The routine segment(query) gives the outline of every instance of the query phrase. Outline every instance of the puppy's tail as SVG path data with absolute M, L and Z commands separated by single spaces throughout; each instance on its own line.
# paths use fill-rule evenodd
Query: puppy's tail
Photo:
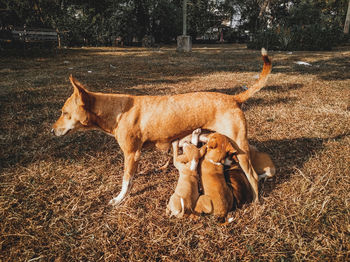
M 245 91 L 239 94 L 234 96 L 235 101 L 241 104 L 245 102 L 257 92 L 264 87 L 267 81 L 267 80 L 272 68 L 272 64 L 267 54 L 266 48 L 262 48 L 261 51 L 262 54 L 262 58 L 264 62 L 263 68 L 258 80 L 257 81 L 254 85 L 250 87 Z

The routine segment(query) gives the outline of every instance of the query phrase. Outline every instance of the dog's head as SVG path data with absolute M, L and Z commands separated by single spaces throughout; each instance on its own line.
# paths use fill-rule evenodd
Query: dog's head
M 226 157 L 231 156 L 232 156 L 237 153 L 237 151 L 232 145 L 229 139 L 225 136 L 221 134 L 217 133 L 213 133 L 208 136 L 207 150 L 206 157 L 216 162 L 223 163 Z
M 62 108 L 62 112 L 60 117 L 54 124 L 52 128 L 52 132 L 57 136 L 61 136 L 65 135 L 69 132 L 79 129 L 91 127 L 90 118 L 90 113 L 85 109 L 89 106 L 90 98 L 88 92 L 83 85 L 71 76 L 69 78 L 74 90 L 73 94 L 68 98 Z

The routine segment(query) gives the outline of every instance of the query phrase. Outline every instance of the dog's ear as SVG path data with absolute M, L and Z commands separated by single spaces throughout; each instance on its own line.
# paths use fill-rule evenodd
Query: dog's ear
M 70 74 L 69 79 L 74 89 L 74 92 L 87 92 L 87 89 L 85 88 L 83 84 L 82 84 L 76 79 L 71 75 Z
M 79 105 L 85 105 L 88 99 L 87 89 L 77 80 L 71 75 L 70 75 L 69 79 L 74 89 L 74 91 L 73 93 L 76 97 L 76 103 Z
M 84 119 L 79 122 L 84 126 L 88 126 L 90 121 L 89 122 L 89 117 L 87 114 L 85 118 L 84 116 Z
M 213 149 L 214 149 L 218 146 L 217 139 L 215 138 L 210 138 L 207 144 L 208 148 Z

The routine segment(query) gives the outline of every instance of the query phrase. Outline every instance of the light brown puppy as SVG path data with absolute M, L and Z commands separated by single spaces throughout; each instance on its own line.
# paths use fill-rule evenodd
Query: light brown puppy
M 258 151 L 258 150 L 255 146 L 251 145 L 250 146 L 250 150 L 252 163 L 253 167 L 257 173 L 259 178 L 259 180 L 266 178 L 271 178 L 275 175 L 276 171 L 275 165 L 269 155 L 266 153 Z
M 90 92 L 79 82 L 70 75 L 70 80 L 75 92 L 67 99 L 62 109 L 62 114 L 53 126 L 52 132 L 57 136 L 62 136 L 74 130 L 80 130 L 99 129 L 115 137 L 124 153 L 124 171 L 122 189 L 118 196 L 112 199 L 109 203 L 114 205 L 119 204 L 131 189 L 132 181 L 139 160 L 142 147 L 149 144 L 153 144 L 162 149 L 168 149 L 172 141 L 191 133 L 191 131 L 200 128 L 218 132 L 228 136 L 235 144 L 239 150 L 238 155 L 239 162 L 253 189 L 255 199 L 257 200 L 258 192 L 258 177 L 251 164 L 249 146 L 247 138 L 247 123 L 240 106 L 265 85 L 272 66 L 265 49 L 261 49 L 264 63 L 263 69 L 257 82 L 247 90 L 237 95 L 229 95 L 211 92 L 200 92 L 166 96 L 136 96 L 120 94 L 107 94 Z
M 198 163 L 200 158 L 204 155 L 205 151 L 203 150 L 199 150 L 195 145 L 187 143 L 183 144 L 183 154 L 178 156 L 179 141 L 177 140 L 173 142 L 173 159 L 174 165 L 179 171 L 179 177 L 177 185 L 174 193 L 170 198 L 166 211 L 166 215 L 175 216 L 181 218 L 186 214 L 190 215 L 193 211 L 199 196 L 198 187 L 198 180 L 199 178 L 197 170 Z
M 230 142 L 230 141 L 226 136 L 216 133 L 208 135 L 207 152 L 200 166 L 201 178 L 204 194 L 199 197 L 195 208 L 195 212 L 200 214 L 201 213 L 213 214 L 221 220 L 222 222 L 226 220 L 227 213 L 232 209 L 234 201 L 232 193 L 225 179 L 224 172 L 224 161 L 228 154 L 234 154 L 237 152 Z

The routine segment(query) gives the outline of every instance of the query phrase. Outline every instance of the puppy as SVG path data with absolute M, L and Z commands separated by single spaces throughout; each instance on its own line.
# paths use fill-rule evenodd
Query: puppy
M 232 191 L 234 203 L 231 211 L 237 208 L 241 208 L 243 204 L 252 202 L 253 198 L 253 192 L 248 180 L 240 166 L 237 157 L 234 155 L 225 159 L 225 177 L 228 185 Z M 260 152 L 255 146 L 250 145 L 250 150 L 252 162 L 253 167 L 258 174 L 259 180 L 273 177 L 275 174 L 275 167 L 270 157 L 267 153 Z
M 243 204 L 252 202 L 253 198 L 253 193 L 248 180 L 247 179 L 244 173 L 237 162 L 234 162 L 230 167 L 226 168 L 225 169 L 225 178 L 228 185 L 231 191 L 231 193 L 233 197 L 233 205 L 232 205 L 230 210 L 228 211 L 232 211 L 238 208 L 242 208 Z
M 232 192 L 225 179 L 224 172 L 224 162 L 228 154 L 232 155 L 237 152 L 230 142 L 230 140 L 225 136 L 218 133 L 213 133 L 208 135 L 207 151 L 203 160 L 200 166 L 201 178 L 204 194 L 199 197 L 195 207 L 195 213 L 198 214 L 204 213 L 209 214 L 213 214 L 218 218 L 220 222 L 225 222 L 228 211 L 232 210 L 234 202 Z
M 179 156 L 178 151 L 179 143 L 177 139 L 176 141 L 172 143 L 173 149 L 173 161 L 175 166 L 179 171 L 179 177 L 177 185 L 174 194 L 170 198 L 168 205 L 167 204 L 166 214 L 171 216 L 175 216 L 178 218 L 182 218 L 186 214 L 191 214 L 193 211 L 197 200 L 199 196 L 198 187 L 198 177 L 197 168 L 199 160 L 205 152 L 204 150 L 199 150 L 195 145 L 185 142 L 183 145 L 183 150 L 184 154 Z
M 253 168 L 254 168 L 258 175 L 259 181 L 262 179 L 271 178 L 275 175 L 276 171 L 275 165 L 270 157 L 267 153 L 261 152 L 254 146 L 249 144 L 252 163 Z
M 186 136 L 180 139 L 179 143 L 179 147 L 183 147 L 183 144 L 187 143 L 191 143 L 197 146 L 200 142 L 202 143 L 206 143 L 208 142 L 208 138 L 207 137 L 211 132 L 207 130 L 202 130 L 200 127 L 192 132 L 192 134 Z
M 267 153 L 261 152 L 254 146 L 249 144 L 250 153 L 250 157 L 252 162 L 252 166 L 258 175 L 259 181 L 262 179 L 271 178 L 275 175 L 276 169 L 271 158 Z M 180 144 L 187 141 L 187 142 L 192 141 L 206 143 L 208 142 L 208 135 L 212 133 L 212 132 L 206 130 L 202 131 L 201 129 L 198 129 L 193 132 L 196 133 L 196 137 L 192 138 L 192 135 L 189 135 L 180 140 Z M 235 154 L 228 154 L 224 162 L 224 167 L 231 167 L 233 162 L 235 168 L 237 167 L 237 163 L 239 163 L 238 158 Z M 238 153 L 238 149 L 236 148 L 236 149 Z

